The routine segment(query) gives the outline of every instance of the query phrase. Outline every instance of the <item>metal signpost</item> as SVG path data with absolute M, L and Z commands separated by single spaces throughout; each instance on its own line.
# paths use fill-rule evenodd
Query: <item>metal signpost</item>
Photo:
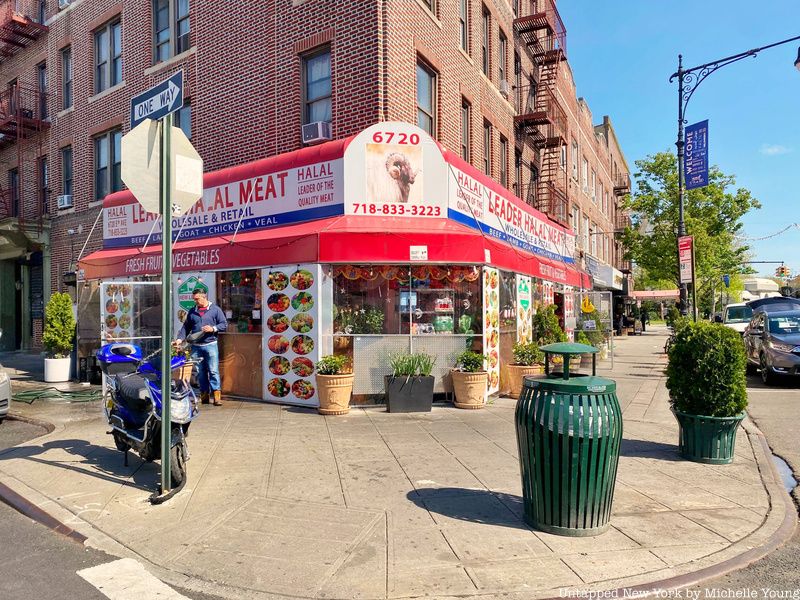
M 162 415 L 161 458 L 161 493 L 168 493 L 171 487 L 170 466 L 171 430 L 170 403 L 172 322 L 172 217 L 184 214 L 202 197 L 202 160 L 182 131 L 172 126 L 172 113 L 183 106 L 183 75 L 181 71 L 131 100 L 131 131 L 122 138 L 122 179 L 146 211 L 159 214 L 162 226 L 162 299 L 161 376 Z

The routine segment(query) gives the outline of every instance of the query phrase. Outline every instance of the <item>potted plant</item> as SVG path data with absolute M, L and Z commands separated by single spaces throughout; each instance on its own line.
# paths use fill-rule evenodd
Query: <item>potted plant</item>
M 49 357 L 45 359 L 44 374 L 45 382 L 65 382 L 70 379 L 71 367 L 71 361 L 70 354 L 72 350 L 76 324 L 73 312 L 72 302 L 68 294 L 55 292 L 51 297 L 45 309 L 45 321 L 42 341 L 48 352 Z
M 172 380 L 181 381 L 189 382 L 192 375 L 193 365 L 190 361 L 190 351 L 188 347 L 179 348 L 173 345 L 171 349 L 171 358 L 180 357 L 184 358 L 186 362 L 181 367 L 176 369 L 172 369 Z
M 741 336 L 734 330 L 718 324 L 703 322 L 682 322 L 676 328 L 675 339 L 670 349 L 667 370 L 667 382 L 672 410 L 679 424 L 679 450 L 682 456 L 695 462 L 725 464 L 733 461 L 736 432 L 745 415 L 747 403 L 745 368 L 746 356 Z
M 435 377 L 431 375 L 435 362 L 435 358 L 427 353 L 418 353 L 410 354 L 401 352 L 390 356 L 389 360 L 393 375 L 384 376 L 387 407 L 387 412 L 431 412 Z
M 455 396 L 454 404 L 457 408 L 470 409 L 478 409 L 484 406 L 488 380 L 488 374 L 484 369 L 484 355 L 466 349 L 458 357 L 455 370 L 451 371 Z
M 348 357 L 341 355 L 328 355 L 322 357 L 316 364 L 316 378 L 319 403 L 318 413 L 325 415 L 338 415 L 348 413 L 353 384 L 353 373 L 347 371 Z
M 525 342 L 514 344 L 512 349 L 514 362 L 508 366 L 510 392 L 507 394 L 513 398 L 518 398 L 521 394 L 524 378 L 525 376 L 542 374 L 543 370 L 543 366 L 544 354 L 535 342 Z
M 555 305 L 539 306 L 534 314 L 532 320 L 532 328 L 533 338 L 537 346 L 540 347 L 549 344 L 568 341 L 567 337 L 560 325 L 558 316 L 554 313 L 556 309 Z M 580 366 L 580 355 L 572 356 L 570 365 L 571 370 L 576 369 Z M 551 359 L 554 364 L 560 364 L 563 358 L 558 355 L 552 355 Z

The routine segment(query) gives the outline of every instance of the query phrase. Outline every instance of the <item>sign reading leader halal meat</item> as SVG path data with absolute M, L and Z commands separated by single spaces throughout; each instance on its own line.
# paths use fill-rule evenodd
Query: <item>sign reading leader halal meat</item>
M 185 216 L 173 218 L 173 237 L 180 240 L 223 235 L 232 235 L 238 228 L 239 232 L 307 221 L 342 214 L 343 210 L 342 158 L 259 175 L 204 189 L 203 196 Z M 109 248 L 143 245 L 150 235 L 149 243 L 156 244 L 161 242 L 161 225 L 157 215 L 146 211 L 132 198 L 124 203 L 104 207 L 104 247 Z

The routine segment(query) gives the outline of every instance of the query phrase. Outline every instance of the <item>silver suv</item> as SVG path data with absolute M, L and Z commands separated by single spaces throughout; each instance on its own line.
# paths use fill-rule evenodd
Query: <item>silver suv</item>
M 4 420 L 8 413 L 11 400 L 11 387 L 10 380 L 7 373 L 3 369 L 2 365 L 0 363 L 0 424 Z M 0 329 L 0 339 L 2 336 L 2 329 Z
M 756 310 L 744 334 L 744 339 L 749 371 L 760 370 L 762 381 L 768 385 L 774 382 L 778 375 L 800 375 L 800 310 L 769 312 Z

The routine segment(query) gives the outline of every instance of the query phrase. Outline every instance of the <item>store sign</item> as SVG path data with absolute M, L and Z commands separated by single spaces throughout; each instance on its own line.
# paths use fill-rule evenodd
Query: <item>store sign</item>
M 549 221 L 547 217 L 508 195 L 503 195 L 486 186 L 455 166 L 449 165 L 449 195 L 448 216 L 452 219 L 528 252 L 569 263 L 574 263 L 575 237 L 572 233 Z
M 173 218 L 172 226 L 175 238 L 181 240 L 232 234 L 236 231 L 240 232 L 296 223 L 342 214 L 343 210 L 343 159 L 337 159 L 300 167 L 267 173 L 246 179 L 204 189 L 203 196 L 185 216 Z M 104 234 L 104 247 L 109 248 L 143 245 L 150 235 L 148 243 L 157 244 L 161 242 L 161 227 L 158 215 L 147 212 L 132 198 L 129 203 L 113 206 L 105 206 L 103 210 Z
M 410 261 L 428 261 L 428 246 L 410 246 Z
M 678 238 L 679 260 L 680 283 L 691 283 L 693 278 L 693 240 L 692 236 L 683 236 Z
M 492 394 L 499 391 L 500 365 L 499 326 L 499 297 L 500 277 L 498 269 L 484 266 L 483 273 L 483 352 L 486 357 L 488 374 L 487 393 Z
M 532 282 L 531 277 L 518 274 L 516 276 L 516 283 L 517 291 L 516 295 L 517 301 L 517 341 L 520 343 L 526 343 L 531 341 L 532 337 L 532 313 L 533 309 L 532 294 Z

